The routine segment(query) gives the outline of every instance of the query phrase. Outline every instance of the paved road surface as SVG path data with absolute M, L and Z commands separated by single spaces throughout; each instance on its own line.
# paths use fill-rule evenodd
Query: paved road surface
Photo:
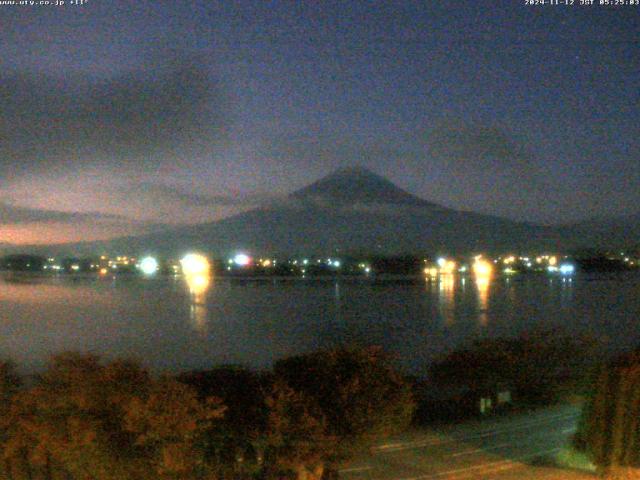
M 471 422 L 438 430 L 412 431 L 391 439 L 372 448 L 370 453 L 351 462 L 340 471 L 340 478 L 354 480 L 426 480 L 491 479 L 556 478 L 561 471 L 561 478 L 590 478 L 582 474 L 556 470 L 555 477 L 552 471 L 530 467 L 529 463 L 537 458 L 556 453 L 567 444 L 575 430 L 579 416 L 579 407 L 564 405 L 525 414 L 520 414 Z

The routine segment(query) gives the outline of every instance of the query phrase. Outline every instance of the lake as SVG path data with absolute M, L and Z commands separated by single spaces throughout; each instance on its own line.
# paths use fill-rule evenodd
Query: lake
M 408 371 L 419 375 L 435 357 L 476 338 L 513 335 L 539 328 L 562 327 L 568 333 L 593 335 L 614 351 L 640 344 L 640 275 L 635 273 L 615 274 L 578 274 L 571 278 L 542 275 L 526 275 L 488 279 L 465 277 L 370 279 L 271 279 L 203 278 L 187 281 L 181 277 L 143 278 L 125 275 L 114 277 L 74 276 L 27 277 L 3 274 L 0 278 L 0 356 L 14 359 L 24 372 L 41 369 L 50 354 L 66 350 L 90 351 L 110 358 L 116 356 L 136 357 L 154 371 L 174 372 L 226 363 L 266 368 L 283 356 L 344 343 L 376 344 L 395 354 Z

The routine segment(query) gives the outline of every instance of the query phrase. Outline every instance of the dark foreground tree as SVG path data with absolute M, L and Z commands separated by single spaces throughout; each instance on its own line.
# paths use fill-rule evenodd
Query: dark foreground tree
M 410 423 L 415 407 L 410 386 L 380 348 L 353 348 L 327 350 L 293 357 L 276 362 L 274 374 L 294 391 L 303 395 L 322 416 L 326 436 L 334 440 L 334 451 L 324 457 L 329 464 L 333 464 L 376 438 L 398 432 Z
M 178 379 L 196 390 L 201 400 L 214 396 L 221 399 L 226 408 L 224 417 L 216 422 L 207 434 L 207 453 L 218 466 L 218 473 L 221 478 L 239 478 L 243 476 L 256 475 L 263 469 L 268 416 L 267 398 L 272 387 L 272 379 L 270 373 L 256 372 L 237 366 L 222 366 L 208 370 L 191 372 L 180 375 Z
M 594 344 L 591 340 L 570 336 L 559 330 L 536 331 L 514 338 L 483 339 L 475 342 L 468 347 L 454 351 L 432 365 L 430 369 L 430 378 L 436 387 L 463 387 L 475 391 L 495 391 L 498 387 L 505 386 L 512 390 L 515 400 L 533 404 L 546 404 L 555 402 L 567 391 L 579 392 L 581 386 L 581 382 L 589 369 L 593 358 Z
M 581 423 L 576 438 L 576 445 L 586 450 L 595 464 L 603 470 L 615 469 L 619 467 L 631 467 L 640 468 L 640 348 L 634 352 L 621 356 L 610 363 L 602 367 L 596 379 L 592 393 L 585 406 Z

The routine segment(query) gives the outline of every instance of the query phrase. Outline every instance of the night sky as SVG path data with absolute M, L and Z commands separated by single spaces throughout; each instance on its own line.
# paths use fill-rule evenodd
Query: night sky
M 0 243 L 51 243 L 142 233 L 176 224 L 215 220 L 271 201 L 342 167 L 361 164 L 414 194 L 449 207 L 548 224 L 638 213 L 640 202 L 640 6 L 567 6 L 526 6 L 524 0 L 425 2 L 290 1 L 286 2 L 91 0 L 85 6 L 0 6 Z

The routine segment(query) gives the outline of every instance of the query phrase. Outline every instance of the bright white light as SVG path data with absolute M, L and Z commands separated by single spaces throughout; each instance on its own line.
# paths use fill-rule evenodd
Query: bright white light
M 337 268 L 339 268 L 341 266 L 341 262 L 339 260 L 335 260 L 334 262 L 333 260 L 333 266 Z
M 244 254 L 237 254 L 234 258 L 234 263 L 239 266 L 247 266 L 251 262 L 251 258 L 248 255 Z
M 447 262 L 445 258 L 438 258 L 437 261 L 438 266 L 442 268 L 443 267 L 445 266 L 446 262 Z
M 140 262 L 139 267 L 142 272 L 146 275 L 152 275 L 156 273 L 158 269 L 158 263 L 156 259 L 152 257 L 144 257 Z
M 574 265 L 570 264 L 561 264 L 559 268 L 559 272 L 564 275 L 569 275 L 574 273 L 575 269 Z
M 552 273 L 556 272 L 558 271 L 558 267 L 557 267 L 553 265 L 549 265 L 548 267 L 548 271 Z
M 209 263 L 207 258 L 201 255 L 195 254 L 188 254 L 180 261 L 182 268 L 183 273 L 186 275 L 201 275 L 209 273 Z

